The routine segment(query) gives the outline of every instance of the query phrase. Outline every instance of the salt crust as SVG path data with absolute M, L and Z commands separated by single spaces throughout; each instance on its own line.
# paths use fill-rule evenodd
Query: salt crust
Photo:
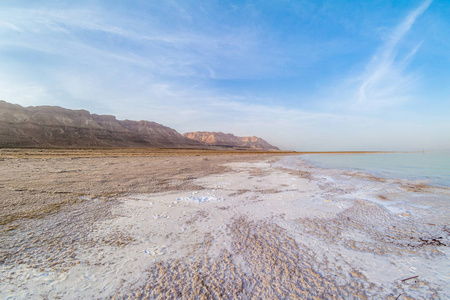
M 430 187 L 413 189 L 421 183 L 374 178 L 363 173 L 315 168 L 295 157 L 287 157 L 279 160 L 260 163 L 232 163 L 227 165 L 233 171 L 218 175 L 213 175 L 193 180 L 201 189 L 194 191 L 147 194 L 129 194 L 120 198 L 120 205 L 112 207 L 113 218 L 99 219 L 91 229 L 89 236 L 80 238 L 107 241 L 73 249 L 73 263 L 62 269 L 36 268 L 27 263 L 15 265 L 1 264 L 0 299 L 25 299 L 60 298 L 64 299 L 129 298 L 201 298 L 288 298 L 301 297 L 343 299 L 395 299 L 400 293 L 403 298 L 444 298 L 450 294 L 450 276 L 449 244 L 450 192 L 446 189 Z M 403 282 L 400 280 L 417 275 L 419 279 Z M 76 223 L 75 210 L 73 223 L 81 229 L 83 225 Z

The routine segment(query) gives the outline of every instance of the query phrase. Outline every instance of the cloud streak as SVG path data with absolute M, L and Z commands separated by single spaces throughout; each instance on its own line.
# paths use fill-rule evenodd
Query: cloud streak
M 35 9 L 9 8 L 0 11 L 0 33 L 3 37 L 0 41 L 0 47 L 18 47 L 48 54 L 63 56 L 68 59 L 77 60 L 91 60 L 90 64 L 103 61 L 108 57 L 117 59 L 122 62 L 132 63 L 136 67 L 145 68 L 155 74 L 165 76 L 174 76 L 204 78 L 217 77 L 229 77 L 243 75 L 254 75 L 258 73 L 244 74 L 245 69 L 229 70 L 236 60 L 247 58 L 257 45 L 256 36 L 250 28 L 238 28 L 217 34 L 213 31 L 197 30 L 185 26 L 180 28 L 173 26 L 162 26 L 157 18 L 146 20 L 136 20 L 102 10 L 75 8 L 60 9 L 42 8 Z
M 398 52 L 398 46 L 411 29 L 416 20 L 426 11 L 431 4 L 433 0 L 427 0 L 418 7 L 409 13 L 406 17 L 391 33 L 387 38 L 386 42 L 377 50 L 366 67 L 366 71 L 361 77 L 361 82 L 357 90 L 356 107 L 370 109 L 372 108 L 388 106 L 406 101 L 411 98 L 410 92 L 414 84 L 416 77 L 412 74 L 408 74 L 405 70 L 422 44 L 420 43 L 410 51 L 410 53 L 403 57 L 399 57 Z
M 407 141 L 422 142 L 405 133 L 412 123 L 403 123 L 372 112 L 366 113 L 360 109 L 382 107 L 410 99 L 410 90 L 417 77 L 407 70 L 423 44 L 419 43 L 405 50 L 404 41 L 421 15 L 427 10 L 432 1 L 424 2 L 408 14 L 385 38 L 385 42 L 373 53 L 373 40 L 345 32 L 334 23 L 326 24 L 336 14 L 347 21 L 347 9 L 322 15 L 320 10 L 297 3 L 304 12 L 301 16 L 291 14 L 291 9 L 274 2 L 250 5 L 234 4 L 232 9 L 228 2 L 206 1 L 199 5 L 183 1 L 138 2 L 130 1 L 113 1 L 107 5 L 69 2 L 56 8 L 50 2 L 40 1 L 37 5 L 0 6 L 0 99 L 24 105 L 56 105 L 76 109 L 83 108 L 99 114 L 112 114 L 121 119 L 147 119 L 172 127 L 178 131 L 209 130 L 230 132 L 240 135 L 258 135 L 285 149 L 306 150 L 402 150 L 401 144 Z M 341 86 L 343 72 L 352 72 L 340 68 L 359 69 L 358 77 Z M 378 20 L 362 31 L 371 32 L 380 25 Z M 369 59 L 365 71 L 361 72 L 361 59 Z M 383 11 L 390 19 L 397 11 Z M 323 98 L 329 100 L 326 107 L 319 107 Z M 388 135 L 392 141 L 389 148 L 385 141 Z M 349 102 L 355 106 L 358 110 L 349 109 Z M 315 22 L 308 17 L 316 13 Z M 338 84 L 327 84 L 328 79 Z

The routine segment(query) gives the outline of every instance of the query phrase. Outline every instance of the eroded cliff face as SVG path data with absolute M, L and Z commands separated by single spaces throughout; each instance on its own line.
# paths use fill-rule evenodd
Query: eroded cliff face
M 200 148 L 205 145 L 200 142 L 187 138 L 170 128 L 154 122 L 144 121 L 117 120 L 114 116 L 90 114 L 87 110 L 72 110 L 54 106 L 23 107 L 19 105 L 11 104 L 0 100 L 0 147 L 153 147 L 176 148 Z
M 185 137 L 202 142 L 206 144 L 216 146 L 231 147 L 235 147 L 248 148 L 262 150 L 278 150 L 280 149 L 268 143 L 262 139 L 258 137 L 253 136 L 249 137 L 239 137 L 229 133 L 215 132 L 189 132 L 183 134 Z

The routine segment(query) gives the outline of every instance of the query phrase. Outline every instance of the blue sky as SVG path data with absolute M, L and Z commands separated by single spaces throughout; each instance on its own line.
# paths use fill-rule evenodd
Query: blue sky
M 337 0 L 311 1 L 135 1 L 18 1 L 0 1 L 0 99 L 25 106 L 56 105 L 73 109 L 86 109 L 94 113 L 115 115 L 120 119 L 151 120 L 173 128 L 181 133 L 191 131 L 216 131 L 231 132 L 237 135 L 257 135 L 286 150 L 401 150 L 450 149 L 450 6 L 450 1 L 341 1 Z

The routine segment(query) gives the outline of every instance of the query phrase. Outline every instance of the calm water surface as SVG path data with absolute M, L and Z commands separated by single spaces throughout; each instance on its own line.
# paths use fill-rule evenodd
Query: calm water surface
M 319 167 L 326 168 L 334 168 L 364 171 L 380 177 L 393 178 L 397 178 L 426 180 L 433 185 L 450 187 L 450 151 L 448 152 L 398 153 L 355 154 L 307 154 L 300 157 Z

